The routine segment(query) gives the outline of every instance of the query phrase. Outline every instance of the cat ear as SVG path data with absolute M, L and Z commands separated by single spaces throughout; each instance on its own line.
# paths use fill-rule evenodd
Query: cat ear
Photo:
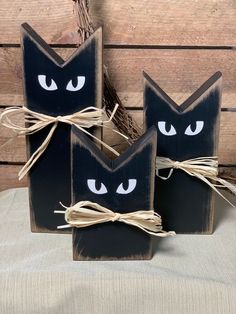
M 196 91 L 180 106 L 181 112 L 185 113 L 196 109 L 196 110 L 201 109 L 207 112 L 207 111 L 214 110 L 220 110 L 221 101 L 222 93 L 222 73 L 218 71 L 210 77 L 207 81 L 203 83 L 197 91 Z
M 166 110 L 167 106 L 173 111 L 177 113 L 184 113 L 190 111 L 199 106 L 203 105 L 205 106 L 213 102 L 220 105 L 221 101 L 222 79 L 222 73 L 218 71 L 213 75 L 195 92 L 185 101 L 181 105 L 177 105 L 160 87 L 157 83 L 152 80 L 145 72 L 143 73 L 144 79 L 144 113 L 148 112 L 153 115 L 157 116 L 163 106 Z
M 72 125 L 71 132 L 71 149 L 72 163 L 72 167 L 73 169 L 73 164 L 79 164 L 82 169 L 86 168 L 89 165 L 95 163 L 95 165 L 100 164 L 105 165 L 105 168 L 110 169 L 110 159 L 107 158 L 105 154 L 101 152 L 101 151 L 91 139 L 85 134 L 76 127 Z M 79 160 L 76 160 L 78 156 Z
M 23 55 L 29 58 L 34 58 L 35 61 L 40 62 L 41 58 L 43 62 L 45 57 L 53 62 L 58 66 L 63 67 L 68 65 L 71 63 L 77 62 L 79 55 L 87 55 L 86 63 L 89 64 L 91 63 L 91 59 L 95 59 L 101 61 L 97 65 L 101 72 L 102 64 L 102 50 L 103 44 L 102 31 L 102 27 L 98 28 L 77 50 L 65 61 L 37 34 L 29 24 L 25 23 L 21 25 L 21 42 L 23 50 Z M 93 64 L 97 62 L 92 62 Z
M 87 68 L 89 64 L 95 64 L 95 67 L 98 67 L 99 71 L 102 71 L 103 63 L 103 59 L 102 61 L 103 55 L 103 34 L 102 27 L 99 27 L 93 34 L 89 36 L 83 44 L 64 62 L 63 66 L 68 66 L 66 65 L 72 64 L 74 67 L 76 62 L 80 63 L 80 67 L 81 65 L 81 60 L 83 56 L 85 56 L 84 61 L 84 63 L 85 61 Z
M 160 111 L 162 107 L 166 108 L 169 107 L 171 111 L 178 111 L 179 107 L 161 88 L 157 83 L 152 80 L 152 79 L 147 73 L 143 72 L 144 87 L 144 91 L 143 95 L 144 99 L 143 98 L 144 106 L 144 112 L 149 111 L 153 113 L 155 115 L 156 112 Z
M 25 23 L 24 22 L 21 26 L 21 44 L 23 52 L 23 57 L 25 61 L 33 58 L 34 62 L 44 63 L 47 59 L 59 66 L 63 64 L 64 60 L 42 39 L 33 29 L 29 24 Z
M 157 140 L 157 132 L 155 127 L 154 126 L 150 128 L 141 136 L 141 137 L 137 139 L 135 143 L 130 146 L 127 150 L 113 161 L 113 165 L 114 169 L 117 169 L 130 162 L 134 165 L 136 166 L 133 167 L 144 167 L 145 164 L 151 166 L 149 165 L 153 165 L 153 161 L 155 163 L 156 154 Z
M 86 135 L 75 127 L 72 125 L 71 140 L 71 148 L 72 150 L 71 155 L 75 158 L 79 155 L 83 163 L 87 164 L 92 161 L 101 164 L 105 168 L 111 171 L 117 170 L 127 163 L 135 161 L 136 166 L 142 167 L 146 164 L 148 159 L 152 165 L 155 164 L 156 153 L 157 137 L 157 132 L 155 127 L 152 127 L 144 134 L 131 146 L 127 150 L 114 160 L 110 160 Z

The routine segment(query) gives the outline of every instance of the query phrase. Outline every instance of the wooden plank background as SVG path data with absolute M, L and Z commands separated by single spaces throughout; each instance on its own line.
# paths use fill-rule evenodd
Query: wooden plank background
M 191 0 L 182 0 L 178 1 L 168 0 L 160 0 L 156 1 L 150 0 L 141 0 L 143 1 L 129 0 L 124 1 L 118 0 L 88 0 L 92 19 L 96 26 L 103 24 L 105 28 L 105 43 L 115 45 L 158 45 L 225 46 L 229 46 L 236 45 L 236 26 L 235 22 L 236 10 L 236 5 L 234 0 L 216 0 L 218 1 L 206 0 L 197 1 Z M 76 27 L 77 21 L 75 18 L 74 2 L 69 0 L 48 0 L 32 1 L 28 0 L 16 1 L 10 1 L 2 0 L 0 10 L 0 34 L 1 42 L 10 44 L 15 43 L 19 43 L 19 24 L 26 21 L 38 30 L 38 31 L 48 42 L 57 44 L 74 43 L 78 40 Z
M 146 71 L 177 103 L 181 103 L 203 83 L 210 75 L 219 70 L 223 73 L 223 99 L 220 136 L 219 157 L 222 172 L 228 176 L 236 174 L 236 60 L 236 8 L 235 1 L 223 0 L 214 1 L 208 0 L 196 1 L 192 0 L 188 1 L 159 0 L 157 4 L 150 0 L 137 1 L 133 0 L 120 1 L 110 0 L 88 0 L 93 23 L 97 26 L 104 24 L 105 44 L 104 59 L 109 71 L 110 78 L 123 102 L 142 128 L 142 70 Z M 21 54 L 20 45 L 20 24 L 27 21 L 46 41 L 54 46 L 56 50 L 63 58 L 67 58 L 74 50 L 74 46 L 78 41 L 78 20 L 73 0 L 61 0 L 59 5 L 57 0 L 23 1 L 10 1 L 2 0 L 0 8 L 0 112 L 8 106 L 23 105 L 22 88 L 22 71 L 20 58 Z M 25 138 L 13 141 L 0 150 L 0 190 L 18 186 L 25 186 L 28 181 L 17 182 L 17 172 L 26 159 L 25 152 Z M 9 131 L 0 126 L 0 145 L 6 142 L 12 135 Z M 105 139 L 109 144 L 120 143 L 121 139 L 106 133 Z M 119 148 L 124 149 L 125 145 L 121 144 Z

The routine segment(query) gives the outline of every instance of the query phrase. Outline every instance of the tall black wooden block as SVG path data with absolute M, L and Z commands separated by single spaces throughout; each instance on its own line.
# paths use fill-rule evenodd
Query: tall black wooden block
M 133 212 L 139 210 L 153 210 L 155 169 L 156 143 L 157 141 L 155 128 L 151 128 L 124 153 L 114 160 L 108 159 L 94 144 L 89 138 L 73 127 L 72 130 L 72 205 L 85 200 L 97 203 L 110 209 L 115 212 L 122 213 Z M 152 255 L 151 250 L 151 242 L 150 235 L 135 227 L 117 221 L 98 224 L 83 228 L 73 228 L 73 256 L 74 260 L 113 259 L 150 259 Z
M 144 117 L 146 129 L 155 124 L 158 134 L 157 151 L 157 155 L 170 158 L 173 160 L 180 161 L 198 157 L 213 156 L 217 155 L 218 140 L 222 82 L 221 73 L 217 72 L 209 79 L 193 94 L 182 104 L 178 105 L 144 72 Z M 155 190 L 155 208 L 163 219 L 163 228 L 166 230 L 173 230 L 179 233 L 212 233 L 213 222 L 214 193 L 210 187 L 199 179 L 188 174 L 179 169 L 175 169 L 169 179 L 166 180 L 156 177 Z M 171 169 L 159 170 L 159 175 L 166 177 Z
M 102 29 L 100 28 L 79 48 L 72 55 L 66 62 L 38 36 L 28 24 L 22 24 L 22 38 L 25 106 L 31 110 L 52 116 L 60 116 L 71 114 L 90 106 L 101 108 L 102 100 L 102 79 L 103 75 L 102 48 Z M 29 176 L 30 209 L 31 217 L 31 228 L 33 232 L 58 232 L 57 226 L 64 223 L 64 219 L 59 215 L 55 215 L 53 212 L 58 206 L 60 200 L 64 203 L 70 203 L 71 190 L 70 135 L 71 127 L 61 122 L 60 121 L 46 150 L 30 171 Z M 28 158 L 32 155 L 35 150 L 40 146 L 46 137 L 50 130 L 50 126 L 28 137 L 27 142 Z

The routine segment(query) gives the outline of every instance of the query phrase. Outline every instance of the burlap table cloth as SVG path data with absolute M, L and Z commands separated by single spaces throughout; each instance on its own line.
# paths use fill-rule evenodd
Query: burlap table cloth
M 0 313 L 8 314 L 47 314 L 54 313 L 61 314 L 122 313 L 146 314 L 171 313 L 221 314 L 236 313 L 236 208 L 231 208 L 221 199 L 217 198 L 215 232 L 212 236 L 202 235 L 180 235 L 163 239 L 154 239 L 154 258 L 149 261 L 122 261 L 76 262 L 72 261 L 72 254 L 71 235 L 39 234 L 31 234 L 29 224 L 28 190 L 23 188 L 5 191 L 0 193 Z

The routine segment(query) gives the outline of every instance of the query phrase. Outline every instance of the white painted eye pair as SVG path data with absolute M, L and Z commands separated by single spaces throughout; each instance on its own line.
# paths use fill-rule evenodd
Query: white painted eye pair
M 167 129 L 167 125 L 166 121 L 159 121 L 158 124 L 158 128 L 161 133 L 166 136 L 173 136 L 177 134 L 176 130 L 172 124 L 171 124 L 169 129 Z M 202 130 L 204 125 L 204 121 L 196 121 L 196 126 L 194 130 L 191 123 L 186 129 L 184 133 L 185 135 L 192 136 L 199 134 Z
M 50 78 L 48 83 L 46 75 L 38 75 L 38 81 L 41 87 L 46 90 L 49 91 L 54 91 L 58 89 L 56 82 L 51 78 Z M 85 83 L 85 76 L 77 76 L 77 80 L 76 85 L 73 85 L 73 84 L 72 80 L 69 81 L 66 87 L 66 90 L 71 91 L 76 91 L 81 90 Z
M 88 179 L 87 182 L 88 187 L 90 191 L 96 194 L 104 194 L 108 193 L 108 191 L 105 185 L 101 182 L 100 184 L 101 184 L 99 189 L 96 188 L 96 180 L 94 179 Z M 128 186 L 126 190 L 124 187 L 122 182 L 118 187 L 116 191 L 116 193 L 121 194 L 128 194 L 132 192 L 135 188 L 137 183 L 137 180 L 135 179 L 128 179 Z

